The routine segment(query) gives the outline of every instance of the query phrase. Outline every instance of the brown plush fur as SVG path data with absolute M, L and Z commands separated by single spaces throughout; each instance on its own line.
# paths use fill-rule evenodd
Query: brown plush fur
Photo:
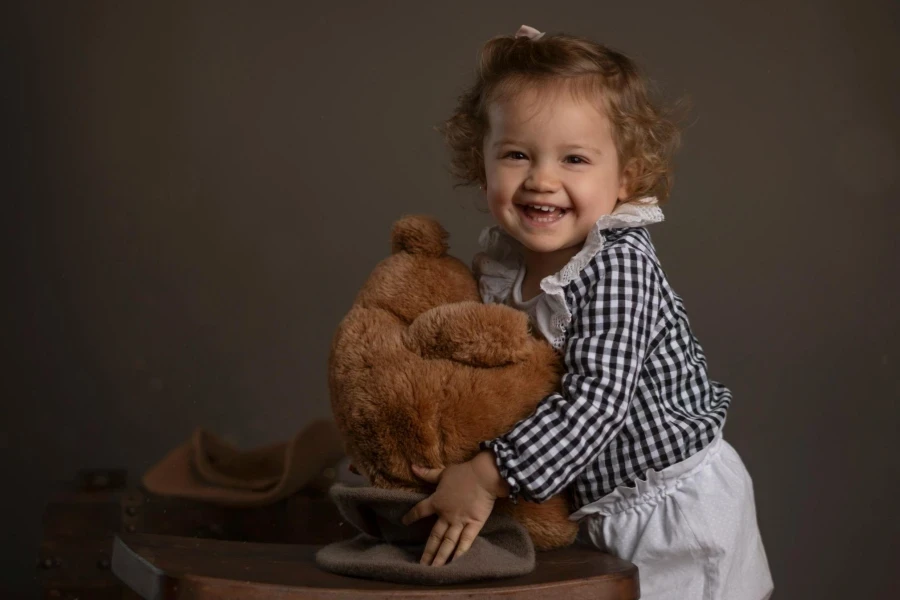
M 539 401 L 559 386 L 559 359 L 549 344 L 530 335 L 527 316 L 507 306 L 482 304 L 472 272 L 459 260 L 447 254 L 446 232 L 435 220 L 425 217 L 407 217 L 395 223 L 392 233 L 392 255 L 377 265 L 334 335 L 329 364 L 329 382 L 333 412 L 353 463 L 377 487 L 428 491 L 409 469 L 413 463 L 434 467 L 467 461 L 478 452 L 480 442 L 501 435 L 534 411 Z M 538 550 L 563 546 L 572 542 L 578 527 L 567 519 L 569 506 L 562 494 L 542 504 L 499 502 L 498 509 L 510 512 L 526 526 Z

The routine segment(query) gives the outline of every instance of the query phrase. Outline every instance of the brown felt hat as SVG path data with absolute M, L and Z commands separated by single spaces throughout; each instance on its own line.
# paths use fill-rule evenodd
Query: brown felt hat
M 252 507 L 272 504 L 297 492 L 319 478 L 325 468 L 333 467 L 344 455 L 340 436 L 333 422 L 322 420 L 313 423 L 290 440 L 246 451 L 239 450 L 214 434 L 201 428 L 196 429 L 189 440 L 173 450 L 143 475 L 142 484 L 151 493 L 163 496 L 171 496 L 203 501 L 225 506 Z
M 435 518 L 423 519 L 409 526 L 403 525 L 401 519 L 412 507 L 427 496 L 412 492 L 335 484 L 329 494 L 346 520 L 362 532 L 353 539 L 337 542 L 324 547 L 317 552 L 316 561 L 321 568 L 338 574 L 403 583 L 439 585 L 524 575 L 535 569 L 535 550 L 526 529 L 509 515 L 493 513 L 468 552 L 447 564 L 439 567 L 418 564 Z

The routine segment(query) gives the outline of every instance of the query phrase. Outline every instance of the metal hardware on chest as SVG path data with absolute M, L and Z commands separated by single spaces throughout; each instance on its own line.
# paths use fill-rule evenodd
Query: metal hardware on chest
M 44 511 L 43 520 L 44 534 L 37 562 L 36 579 L 42 590 L 41 597 L 62 599 L 123 598 L 121 583 L 111 571 L 110 555 L 112 538 L 120 529 L 120 497 L 126 485 L 126 472 L 121 469 L 89 469 L 80 471 L 72 482 L 53 494 Z
M 123 530 L 129 533 L 135 533 L 143 530 L 144 520 L 144 512 L 142 509 L 145 503 L 145 498 L 142 492 L 136 489 L 130 489 L 122 494 L 120 502 L 121 510 L 121 521 Z

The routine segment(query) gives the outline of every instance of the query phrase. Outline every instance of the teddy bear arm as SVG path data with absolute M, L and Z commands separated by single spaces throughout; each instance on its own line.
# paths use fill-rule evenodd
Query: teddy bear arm
M 423 313 L 413 321 L 406 333 L 405 341 L 410 349 L 420 354 L 423 358 L 438 359 L 447 359 L 477 367 L 494 367 L 507 365 L 521 361 L 527 356 L 529 343 L 533 340 L 530 335 L 527 317 L 524 313 L 503 305 L 472 302 L 461 302 L 437 306 Z

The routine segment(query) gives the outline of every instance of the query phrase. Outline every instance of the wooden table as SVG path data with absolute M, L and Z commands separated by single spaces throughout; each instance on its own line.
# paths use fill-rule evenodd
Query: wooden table
M 590 548 L 578 546 L 538 554 L 537 566 L 534 572 L 522 577 L 439 587 L 407 585 L 346 577 L 323 571 L 315 565 L 314 554 L 322 546 L 310 544 L 269 544 L 201 539 L 163 535 L 122 533 L 115 538 L 112 559 L 112 572 L 143 599 L 184 599 L 212 600 L 237 599 L 260 600 L 422 598 L 478 598 L 531 599 L 564 598 L 568 600 L 631 600 L 639 597 L 637 569 L 634 565 Z

